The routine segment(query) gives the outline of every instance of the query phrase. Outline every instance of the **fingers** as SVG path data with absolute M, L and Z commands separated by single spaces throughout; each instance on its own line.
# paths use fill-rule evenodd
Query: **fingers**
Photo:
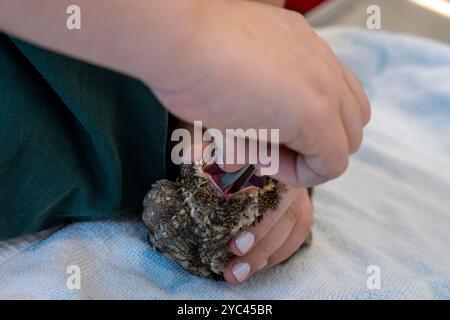
M 361 145 L 363 136 L 363 122 L 361 108 L 348 86 L 344 85 L 346 89 L 342 89 L 348 93 L 343 96 L 340 108 L 340 112 L 343 125 L 345 129 L 347 137 L 348 149 L 351 154 L 357 151 Z
M 306 139 L 289 142 L 285 146 L 275 145 L 270 146 L 272 156 L 275 152 L 275 146 L 278 150 L 278 157 L 271 156 L 271 161 L 277 161 L 268 164 L 254 163 L 257 169 L 266 168 L 270 165 L 275 173 L 272 176 L 276 179 L 288 185 L 296 187 L 309 187 L 320 184 L 343 173 L 348 166 L 349 148 L 351 146 L 352 150 L 358 148 L 362 140 L 361 122 L 358 114 L 350 114 L 344 128 L 343 123 L 339 120 L 335 120 L 336 117 L 340 119 L 342 115 L 338 114 L 337 116 L 329 115 L 323 119 L 322 125 L 319 121 L 317 126 Z M 234 172 L 241 168 L 243 164 L 226 164 L 222 167 L 225 171 Z M 255 150 L 247 152 L 246 162 L 252 153 L 253 159 L 260 160 L 258 153 L 258 147 Z M 352 142 L 348 142 L 347 130 L 354 130 L 351 135 L 355 137 Z M 299 154 L 294 150 L 306 150 L 304 154 Z M 339 112 L 339 108 L 335 108 L 332 112 Z M 345 111 L 350 110 L 350 103 Z M 347 125 L 350 129 L 346 129 Z
M 313 135 L 317 138 L 306 144 L 296 140 L 286 145 L 293 150 L 305 150 L 304 153 L 295 155 L 295 162 L 293 163 L 292 155 L 285 154 L 290 160 L 283 158 L 280 153 L 280 164 L 288 160 L 291 166 L 283 168 L 287 171 L 283 175 L 295 178 L 293 186 L 311 187 L 337 177 L 343 173 L 348 168 L 349 145 L 346 131 L 341 121 L 334 120 L 332 121 L 322 121 L 322 123 L 326 122 L 326 125 Z
M 343 91 L 344 101 L 351 101 L 350 104 L 355 106 L 354 112 L 360 111 L 362 121 L 364 126 L 370 121 L 370 104 L 362 85 L 358 79 L 351 70 L 336 57 L 333 50 L 327 42 L 320 38 L 319 42 L 322 49 L 320 53 L 325 57 L 325 61 L 327 61 L 337 74 L 342 76 L 341 82 L 345 84 L 347 88 Z
M 341 93 L 341 100 L 338 108 L 340 116 L 334 117 L 334 122 L 328 122 L 328 125 L 322 129 L 322 134 L 317 135 L 321 137 L 308 146 L 296 146 L 295 143 L 289 146 L 296 150 L 309 150 L 310 154 L 306 153 L 297 155 L 296 161 L 297 185 L 304 186 L 313 186 L 337 177 L 343 173 L 348 168 L 349 154 L 356 152 L 361 145 L 363 137 L 363 128 L 370 118 L 370 106 L 363 90 L 357 79 L 345 66 L 338 62 L 342 69 L 343 81 L 340 89 Z
M 353 153 L 358 150 L 362 142 L 363 132 L 363 128 L 369 120 L 370 114 L 370 108 L 368 100 L 360 83 L 356 77 L 337 57 L 327 42 L 320 38 L 318 47 L 321 48 L 320 53 L 329 67 L 333 70 L 336 76 L 334 88 L 324 88 L 325 95 L 329 97 L 335 97 L 334 99 L 338 101 L 336 105 L 340 112 L 340 117 L 336 117 L 334 121 L 340 121 L 345 131 L 348 149 L 349 153 Z M 329 98 L 324 103 L 333 104 Z
M 278 222 L 271 228 L 269 233 L 262 239 L 259 242 L 250 252 L 243 257 L 239 257 L 235 258 L 224 272 L 224 278 L 235 285 L 244 281 L 254 273 L 263 268 L 267 265 L 268 259 L 284 242 L 287 238 L 293 227 L 297 218 L 297 213 L 294 209 L 288 209 Z
M 366 126 L 370 120 L 371 116 L 371 110 L 370 103 L 359 80 L 350 69 L 343 64 L 341 64 L 342 69 L 344 78 L 349 88 L 353 94 L 355 99 L 357 100 L 361 111 L 363 126 Z
M 247 280 L 255 273 L 269 265 L 273 266 L 278 262 L 284 260 L 298 248 L 308 235 L 310 230 L 312 218 L 312 208 L 306 189 L 302 189 L 291 205 L 285 213 L 273 226 L 257 244 L 245 255 L 241 257 L 234 257 L 224 271 L 224 278 L 229 282 L 233 284 L 239 284 Z
M 277 211 L 268 210 L 265 214 L 261 222 L 254 226 L 247 229 L 236 237 L 233 241 L 230 241 L 229 246 L 230 250 L 237 256 L 242 256 L 244 255 L 260 242 L 277 222 L 283 217 L 294 201 L 299 195 L 299 189 L 288 187 L 288 191 L 284 194 Z
M 281 247 L 272 254 L 269 258 L 265 269 L 270 268 L 281 263 L 293 255 L 308 238 L 310 235 L 312 224 L 312 207 L 310 201 L 307 201 L 302 204 L 305 207 L 300 210 L 305 213 L 300 215 L 299 215 L 298 219 L 286 240 Z

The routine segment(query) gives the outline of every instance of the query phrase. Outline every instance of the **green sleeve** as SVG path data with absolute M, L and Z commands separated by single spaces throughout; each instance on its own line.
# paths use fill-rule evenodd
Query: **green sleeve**
M 165 176 L 166 149 L 168 114 L 146 86 L 137 80 L 36 47 L 0 34 L 0 240 L 38 231 L 63 222 L 80 221 L 110 218 L 130 213 L 140 213 L 143 196 L 154 181 Z

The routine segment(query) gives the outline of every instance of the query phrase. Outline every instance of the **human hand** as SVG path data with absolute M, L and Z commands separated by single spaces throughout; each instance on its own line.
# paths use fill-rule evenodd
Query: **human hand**
M 236 256 L 232 258 L 228 265 L 224 271 L 224 277 L 229 283 L 237 285 L 246 281 L 253 275 L 258 272 L 272 267 L 286 260 L 298 250 L 305 242 L 310 235 L 312 222 L 312 204 L 306 188 L 299 189 L 288 187 L 288 191 L 285 193 L 278 209 L 271 212 L 266 212 L 261 222 L 250 228 L 240 233 L 229 245 L 230 249 Z
M 312 186 L 336 177 L 344 172 L 348 164 L 349 155 L 358 149 L 362 140 L 362 129 L 370 119 L 370 106 L 359 81 L 336 57 L 326 42 L 319 38 L 301 15 L 272 6 L 246 1 L 206 1 L 198 14 L 198 32 L 192 39 L 189 50 L 180 51 L 180 59 L 184 59 L 182 64 L 164 65 L 164 74 L 150 84 L 164 105 L 177 116 L 187 121 L 202 120 L 206 127 L 222 129 L 231 128 L 280 129 L 280 167 L 276 179 L 293 186 Z
M 362 129 L 370 117 L 369 103 L 357 79 L 335 56 L 327 44 L 317 36 L 301 15 L 275 6 L 249 1 L 214 0 L 128 1 L 125 6 L 122 1 L 95 2 L 80 0 L 78 4 L 83 10 L 84 31 L 75 33 L 59 27 L 66 4 L 52 1 L 10 1 L 3 1 L 0 13 L 0 30 L 53 50 L 139 78 L 152 88 L 165 106 L 177 116 L 189 121 L 202 120 L 207 128 L 280 129 L 281 156 L 277 179 L 293 186 L 310 186 L 324 182 L 343 173 L 347 166 L 349 155 L 359 148 L 362 138 Z M 41 14 L 34 14 L 38 5 Z
M 264 3 L 281 7 L 284 7 L 286 0 L 250 0 L 252 1 Z
M 254 274 L 264 269 L 270 268 L 283 262 L 296 252 L 310 237 L 313 218 L 313 205 L 307 189 L 287 186 L 277 209 L 265 212 L 262 220 L 255 225 L 239 233 L 234 239 L 229 242 L 229 249 L 235 255 L 228 264 L 223 273 L 224 277 L 229 283 L 237 285 L 246 281 Z M 205 142 L 199 145 L 192 144 L 190 151 L 190 161 L 209 161 L 203 157 L 201 152 L 196 153 L 196 149 L 202 152 L 209 144 Z M 193 126 L 186 123 L 180 122 L 178 126 L 193 132 Z M 224 170 L 228 171 L 239 170 L 239 166 L 224 166 Z M 195 154 L 200 155 L 198 159 Z

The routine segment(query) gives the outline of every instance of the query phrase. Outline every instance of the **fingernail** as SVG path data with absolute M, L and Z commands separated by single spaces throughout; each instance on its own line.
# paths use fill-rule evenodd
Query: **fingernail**
M 232 269 L 232 272 L 235 277 L 239 282 L 243 282 L 246 279 L 250 272 L 250 268 L 251 269 L 249 264 L 245 262 L 239 262 L 235 264 Z
M 239 235 L 235 240 L 235 243 L 237 247 L 242 254 L 246 254 L 250 249 L 253 245 L 255 238 L 253 234 L 247 231 L 245 231 Z

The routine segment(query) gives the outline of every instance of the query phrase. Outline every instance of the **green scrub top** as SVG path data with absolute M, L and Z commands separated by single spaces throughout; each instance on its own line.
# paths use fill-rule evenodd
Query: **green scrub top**
M 146 86 L 135 79 L 48 51 L 10 37 L 0 33 L 0 240 L 6 239 L 41 230 L 60 223 L 111 218 L 130 213 L 140 213 L 143 197 L 154 181 L 166 175 L 166 146 L 169 115 Z

